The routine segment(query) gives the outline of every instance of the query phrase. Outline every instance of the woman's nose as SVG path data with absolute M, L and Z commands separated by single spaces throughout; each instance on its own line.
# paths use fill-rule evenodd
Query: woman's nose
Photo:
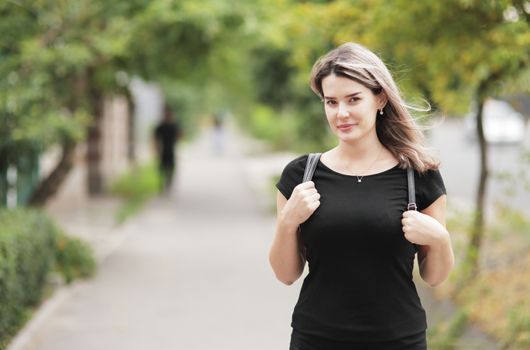
M 337 113 L 338 117 L 347 117 L 349 114 L 349 112 L 346 105 L 342 103 L 339 103 Z

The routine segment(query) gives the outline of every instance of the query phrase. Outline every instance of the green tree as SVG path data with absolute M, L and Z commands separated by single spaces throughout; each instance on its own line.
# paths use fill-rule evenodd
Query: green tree
M 208 79 L 219 72 L 228 71 L 222 64 L 230 65 L 234 62 L 223 47 L 247 30 L 241 30 L 250 11 L 248 6 L 234 7 L 230 1 L 210 1 L 198 3 L 193 1 L 154 1 L 136 0 L 115 4 L 100 0 L 77 0 L 73 2 L 59 2 L 51 0 L 27 1 L 20 0 L 0 3 L 1 30 L 3 34 L 0 40 L 0 76 L 5 77 L 0 84 L 0 115 L 2 119 L 0 153 L 4 168 L 23 153 L 35 154 L 56 143 L 62 146 L 62 159 L 49 177 L 40 183 L 33 196 L 32 203 L 39 206 L 56 192 L 72 166 L 75 143 L 83 138 L 85 127 L 88 146 L 88 183 L 90 192 L 97 193 L 103 191 L 99 164 L 99 148 L 104 97 L 117 92 L 127 95 L 127 76 L 138 75 L 147 80 L 163 82 L 165 86 L 176 86 L 170 82 L 194 81 L 197 88 L 208 83 Z
M 0 111 L 1 125 L 0 158 L 4 168 L 22 158 L 33 157 L 35 153 L 53 144 L 60 144 L 63 148 L 63 156 L 57 169 L 67 169 L 73 155 L 71 144 L 81 137 L 86 114 L 82 108 L 72 108 L 77 94 L 77 90 L 68 90 L 62 82 L 76 79 L 76 67 L 87 58 L 87 51 L 78 46 L 55 42 L 59 29 L 63 24 L 58 22 L 52 17 L 43 15 L 39 10 L 49 5 L 45 2 L 38 2 L 32 8 L 17 2 L 3 2 L 0 6 L 2 38 L 0 45 Z

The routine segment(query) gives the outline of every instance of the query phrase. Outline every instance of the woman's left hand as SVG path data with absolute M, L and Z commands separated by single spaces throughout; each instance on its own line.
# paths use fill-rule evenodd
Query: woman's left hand
M 430 246 L 434 245 L 446 236 L 448 233 L 444 226 L 434 218 L 430 216 L 417 211 L 410 210 L 404 212 L 402 218 L 402 228 L 405 238 L 412 243 L 419 245 L 425 245 Z

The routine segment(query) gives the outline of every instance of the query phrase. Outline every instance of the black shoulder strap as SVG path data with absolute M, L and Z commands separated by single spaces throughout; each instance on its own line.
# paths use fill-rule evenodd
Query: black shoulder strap
M 407 168 L 408 195 L 408 201 L 407 210 L 417 210 L 417 207 L 415 195 L 415 189 L 414 172 L 413 168 Z M 308 157 L 306 165 L 302 182 L 306 182 L 311 180 L 315 171 L 317 165 L 321 155 L 321 153 L 310 153 Z
M 306 182 L 311 180 L 315 171 L 317 165 L 321 155 L 321 153 L 310 153 L 308 157 L 304 173 L 303 180 L 302 182 Z
M 416 200 L 415 195 L 415 187 L 414 176 L 414 172 L 413 168 L 408 167 L 410 168 L 407 168 L 408 190 L 408 201 L 407 210 L 417 210 Z

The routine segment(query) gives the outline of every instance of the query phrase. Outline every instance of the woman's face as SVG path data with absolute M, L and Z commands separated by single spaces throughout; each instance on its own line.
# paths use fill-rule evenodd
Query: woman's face
M 343 77 L 332 74 L 322 79 L 322 88 L 324 97 L 325 111 L 328 122 L 332 131 L 342 142 L 353 143 L 369 137 L 376 136 L 376 130 L 375 126 L 378 110 L 384 106 L 383 98 L 384 94 L 374 95 L 372 91 L 356 81 Z

